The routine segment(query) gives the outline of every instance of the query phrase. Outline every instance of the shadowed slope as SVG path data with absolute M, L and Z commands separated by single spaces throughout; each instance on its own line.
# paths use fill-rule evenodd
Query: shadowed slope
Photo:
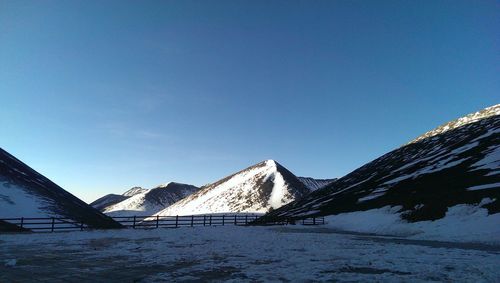
M 484 197 L 494 200 L 484 206 L 490 214 L 500 212 L 500 115 L 487 115 L 468 123 L 458 124 L 457 128 L 452 127 L 422 139 L 417 139 L 413 142 L 386 154 L 341 178 L 327 188 L 314 192 L 302 199 L 291 203 L 261 218 L 261 222 L 271 221 L 282 218 L 303 218 L 307 215 L 329 215 L 378 208 L 386 206 L 401 206 L 400 211 L 405 211 L 403 217 L 410 221 L 432 220 L 442 218 L 450 207 L 459 204 L 478 204 Z M 500 106 L 491 107 L 495 112 L 499 112 Z
M 63 217 L 87 224 L 90 228 L 119 228 L 121 225 L 60 187 L 19 160 L 4 150 L 0 148 L 0 218 L 27 217 Z

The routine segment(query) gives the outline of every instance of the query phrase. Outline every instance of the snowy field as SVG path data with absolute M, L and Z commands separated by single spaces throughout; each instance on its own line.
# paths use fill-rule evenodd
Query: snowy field
M 326 217 L 327 225 L 331 228 L 339 230 L 367 233 L 382 235 L 386 234 L 422 240 L 434 240 L 458 242 L 473 242 L 500 245 L 500 213 L 489 215 L 487 209 L 481 207 L 494 201 L 486 197 L 482 202 L 476 205 L 461 204 L 448 208 L 445 217 L 434 221 L 421 221 L 413 223 L 409 223 L 401 219 L 400 205 L 392 207 L 388 206 L 376 209 L 346 213 Z
M 43 234 L 0 234 L 0 282 L 191 282 L 195 281 L 258 282 L 350 281 L 419 282 L 441 281 L 456 282 L 500 282 L 500 245 L 443 242 L 336 232 L 326 226 L 248 227 L 227 226 L 223 227 L 203 227 L 168 229 L 98 231 Z

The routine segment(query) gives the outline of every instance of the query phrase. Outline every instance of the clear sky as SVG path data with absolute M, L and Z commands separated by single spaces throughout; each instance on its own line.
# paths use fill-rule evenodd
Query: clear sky
M 0 1 L 0 146 L 80 198 L 91 201 L 107 193 L 120 193 L 133 186 L 150 187 L 171 181 L 203 185 L 265 159 L 274 159 L 298 175 L 324 178 L 341 176 L 444 122 L 500 102 L 500 1 L 185 1 Z

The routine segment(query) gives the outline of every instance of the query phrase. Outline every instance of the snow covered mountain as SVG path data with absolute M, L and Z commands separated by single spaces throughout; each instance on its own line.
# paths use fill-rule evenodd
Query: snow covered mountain
M 496 105 L 456 120 L 427 133 L 408 144 L 384 155 L 341 178 L 325 188 L 312 193 L 302 199 L 289 204 L 264 216 L 260 221 L 264 222 L 282 218 L 303 218 L 309 215 L 335 215 L 341 213 L 371 210 L 386 207 L 394 207 L 404 220 L 411 222 L 440 219 L 445 216 L 450 207 L 465 204 L 477 204 L 491 214 L 500 213 L 500 114 L 500 105 Z
M 298 177 L 299 180 L 311 191 L 315 191 L 319 189 L 321 189 L 329 185 L 337 180 L 337 178 L 331 179 L 317 179 L 309 177 Z
M 123 201 L 136 194 L 142 193 L 147 191 L 148 190 L 140 187 L 133 187 L 121 195 L 115 194 L 108 194 L 98 199 L 91 203 L 89 204 L 98 210 L 102 211 L 111 206 Z
M 309 190 L 298 178 L 285 168 L 273 160 L 268 160 L 259 163 L 211 184 L 204 186 L 197 192 L 181 200 L 158 213 L 160 215 L 166 216 L 171 215 L 184 215 L 218 213 L 231 212 L 260 213 L 265 213 L 271 209 L 275 209 L 294 200 L 304 196 L 309 193 Z
M 39 217 L 60 217 L 69 218 L 79 222 L 83 222 L 90 227 L 97 228 L 116 228 L 121 227 L 121 225 L 63 189 L 16 158 L 4 150 L 0 148 L 0 218 Z
M 149 190 L 138 187 L 133 188 L 122 195 L 125 199 L 121 201 L 103 208 L 102 211 L 106 214 L 112 216 L 131 216 L 135 215 L 139 216 L 147 216 L 155 214 L 163 209 L 180 200 L 194 193 L 200 189 L 194 186 L 180 183 L 170 182 L 171 183 L 164 184 Z M 93 203 L 98 202 L 97 205 L 99 205 L 98 200 Z M 109 199 L 114 197 L 108 197 Z
M 130 197 L 122 195 L 114 194 L 108 194 L 89 204 L 93 207 L 99 210 L 99 211 L 103 211 L 108 207 L 118 203 Z

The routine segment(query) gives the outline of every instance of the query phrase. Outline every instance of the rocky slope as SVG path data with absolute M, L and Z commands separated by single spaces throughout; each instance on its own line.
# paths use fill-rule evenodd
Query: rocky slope
M 309 177 L 298 177 L 299 180 L 311 191 L 315 191 L 319 189 L 321 189 L 331 184 L 337 180 L 336 178 L 332 179 L 317 179 Z
M 500 114 L 500 105 L 496 105 L 451 122 L 419 137 L 407 145 L 390 152 L 352 172 L 324 189 L 314 192 L 302 199 L 289 204 L 263 217 L 260 222 L 272 221 L 285 218 L 303 218 L 313 215 L 331 215 L 346 212 L 362 211 L 389 206 L 396 207 L 404 219 L 410 222 L 443 218 L 449 207 L 462 204 L 479 204 L 491 214 L 500 212 Z
M 486 118 L 493 116 L 500 115 L 500 104 L 496 104 L 498 105 L 491 106 L 474 113 L 469 114 L 465 116 L 454 120 L 444 124 L 432 130 L 421 135 L 415 139 L 409 142 L 408 144 L 417 142 L 427 138 L 432 137 L 436 135 L 445 133 L 447 131 L 455 129 L 460 127 L 480 120 Z

